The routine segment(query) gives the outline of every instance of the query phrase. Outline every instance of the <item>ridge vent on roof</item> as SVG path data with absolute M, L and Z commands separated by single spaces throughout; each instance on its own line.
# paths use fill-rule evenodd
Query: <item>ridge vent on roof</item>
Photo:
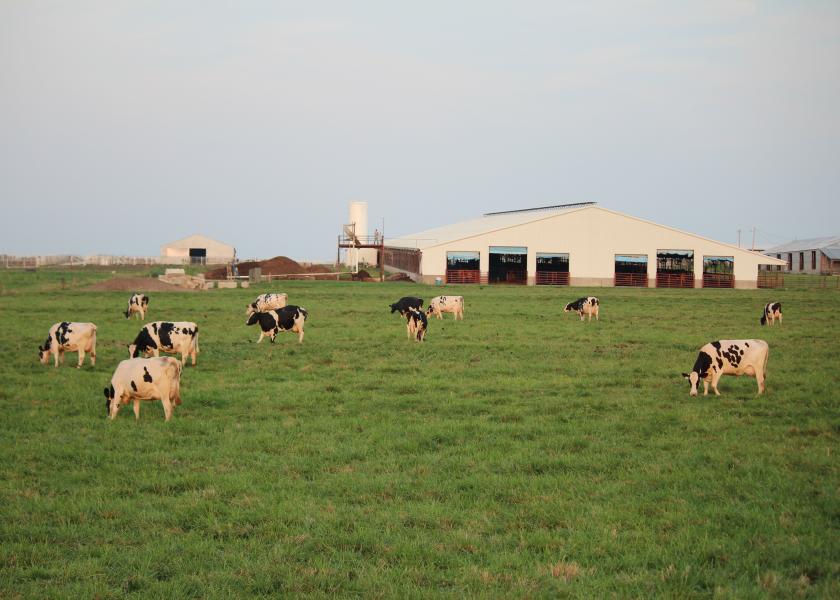
M 531 208 L 486 213 L 482 216 L 493 216 L 507 214 L 546 211 L 580 207 L 587 206 L 597 205 L 597 202 L 581 202 L 579 203 L 575 203 L 555 205 Z

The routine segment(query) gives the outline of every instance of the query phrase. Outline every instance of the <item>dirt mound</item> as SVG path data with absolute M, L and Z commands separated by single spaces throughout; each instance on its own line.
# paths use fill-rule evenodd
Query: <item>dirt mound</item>
M 176 292 L 195 291 L 195 290 L 162 282 L 155 278 L 143 277 L 117 277 L 93 284 L 85 289 L 93 291 L 115 291 L 138 292 L 161 292 L 172 291 Z
M 332 270 L 324 265 L 312 265 L 308 267 L 303 266 L 297 262 L 285 256 L 278 256 L 273 258 L 262 261 L 246 261 L 238 263 L 237 267 L 240 275 L 248 275 L 249 270 L 253 268 L 262 268 L 262 275 L 282 275 L 293 274 L 326 273 Z M 205 279 L 226 279 L 227 275 L 227 269 L 225 266 L 205 272 Z
M 405 281 L 412 282 L 411 278 L 407 274 L 400 272 L 389 275 L 386 277 L 386 281 Z

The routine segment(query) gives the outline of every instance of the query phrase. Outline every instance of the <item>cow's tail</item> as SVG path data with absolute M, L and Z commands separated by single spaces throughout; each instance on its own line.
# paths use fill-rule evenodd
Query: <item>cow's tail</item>
M 303 308 L 302 307 L 298 307 L 299 312 L 303 315 L 304 320 L 305 322 L 308 318 L 308 312 Z
M 196 326 L 193 334 L 192 345 L 193 350 L 197 353 L 200 353 L 200 351 L 198 343 L 198 338 L 199 332 L 197 324 Z

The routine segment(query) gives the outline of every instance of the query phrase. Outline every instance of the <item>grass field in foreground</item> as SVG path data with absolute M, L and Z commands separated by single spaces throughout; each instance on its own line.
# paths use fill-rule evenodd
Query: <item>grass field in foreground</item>
M 752 291 L 446 287 L 467 299 L 465 321 L 432 321 L 425 344 L 407 341 L 404 324 L 386 306 L 405 294 L 428 299 L 442 289 L 404 284 L 289 282 L 273 287 L 310 311 L 304 345 L 283 333 L 276 344 L 254 344 L 259 331 L 245 326 L 245 303 L 267 288 L 152 294 L 148 320 L 195 320 L 201 329 L 199 365 L 182 374 L 183 404 L 165 424 L 160 403 L 144 403 L 138 424 L 129 407 L 108 423 L 102 391 L 141 323 L 122 318 L 126 293 L 54 291 L 55 277 L 34 284 L 27 273 L 1 273 L 0 283 L 0 597 L 162 597 L 273 596 L 296 593 L 388 597 L 460 596 L 573 597 L 840 597 L 840 507 L 838 484 L 840 293 L 828 291 Z M 763 337 L 770 345 L 768 392 L 757 398 L 755 379 L 725 377 L 720 396 L 691 398 L 680 373 L 691 369 L 700 345 L 713 339 Z M 51 324 L 59 320 L 94 321 L 99 329 L 98 365 L 76 370 L 72 353 L 59 370 L 37 363 L 37 349 Z M 585 323 L 561 311 L 564 303 L 591 292 L 602 299 L 602 321 Z M 783 326 L 759 327 L 760 308 L 769 299 L 784 303 Z

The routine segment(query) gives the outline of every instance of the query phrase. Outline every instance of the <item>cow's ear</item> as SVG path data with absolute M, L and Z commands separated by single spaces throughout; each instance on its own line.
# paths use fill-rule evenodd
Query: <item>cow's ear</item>
M 688 373 L 683 372 L 682 375 L 685 379 L 689 379 L 690 377 Z

